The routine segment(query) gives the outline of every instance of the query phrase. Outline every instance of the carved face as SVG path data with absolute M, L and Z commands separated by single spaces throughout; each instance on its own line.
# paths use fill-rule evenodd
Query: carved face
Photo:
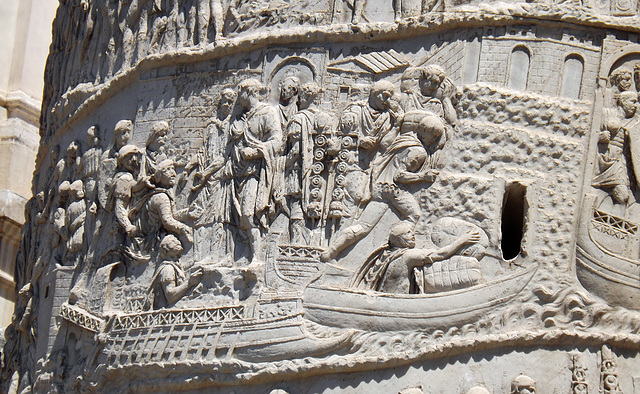
M 183 252 L 183 248 L 181 242 L 173 235 L 167 235 L 162 241 L 160 245 L 161 250 L 166 256 L 175 257 L 179 257 L 182 252 Z
M 41 210 L 44 208 L 45 204 L 45 196 L 44 192 L 40 192 L 36 194 L 36 199 L 39 210 Z
M 129 154 L 123 158 L 123 163 L 126 169 L 132 172 L 136 171 L 139 168 L 141 155 L 138 153 L 131 153 Z
M 221 94 L 219 106 L 221 113 L 225 116 L 231 112 L 236 96 L 235 92 L 230 89 L 225 89 Z
M 405 233 L 401 235 L 401 238 L 403 242 L 405 247 L 411 248 L 415 247 L 416 243 L 414 231 L 410 231 Z
M 79 147 L 77 142 L 73 140 L 73 143 L 72 141 L 67 149 L 67 156 L 70 161 L 75 160 L 77 157 Z
M 50 162 L 52 167 L 54 167 L 56 164 L 59 158 L 59 146 L 56 145 L 51 151 L 50 154 Z
M 421 93 L 426 96 L 432 96 L 435 94 L 441 83 L 440 79 L 437 75 L 427 74 L 421 80 Z
M 122 147 L 128 143 L 131 137 L 131 132 L 132 132 L 131 128 L 127 127 L 122 127 L 124 128 L 117 128 L 115 131 L 115 142 L 118 147 Z
M 303 108 L 308 108 L 312 103 L 314 99 L 313 93 L 307 90 L 301 90 L 299 96 L 300 107 Z
M 401 81 L 401 85 L 400 87 L 401 91 L 406 92 L 417 91 L 421 74 L 420 68 L 409 68 L 402 74 Z
M 620 91 L 627 91 L 631 89 L 633 82 L 633 77 L 631 73 L 629 72 L 622 72 L 618 77 L 616 83 L 616 84 Z
M 281 102 L 285 103 L 289 103 L 294 96 L 298 94 L 299 88 L 299 83 L 295 79 L 291 78 L 287 78 L 282 81 L 280 88 L 280 98 Z
M 173 187 L 175 184 L 177 176 L 174 165 L 171 164 L 169 165 L 160 166 L 156 171 L 155 175 L 156 183 L 161 186 L 167 188 Z
M 390 244 L 394 245 L 394 246 L 411 248 L 415 247 L 416 243 L 415 238 L 415 234 L 413 230 L 410 226 L 405 223 L 402 223 L 392 228 L 391 233 L 389 239 Z
M 636 113 L 638 104 L 638 97 L 632 92 L 623 92 L 618 100 L 619 107 L 624 111 L 625 117 L 631 117 Z
M 84 198 L 84 195 L 83 184 L 81 180 L 78 180 L 73 182 L 70 186 L 70 197 L 73 199 L 80 200 Z
M 373 91 L 370 97 L 370 104 L 372 108 L 379 110 L 384 110 L 389 108 L 389 104 L 390 100 L 393 96 L 393 92 L 386 90 Z
M 237 101 L 239 105 L 246 109 L 250 106 L 250 100 L 251 94 L 250 89 L 246 88 L 240 90 Z
M 165 146 L 168 132 L 168 128 L 166 124 L 162 125 L 155 126 L 158 128 L 152 132 L 156 135 L 153 135 L 154 139 L 149 143 L 149 147 L 155 150 L 158 150 Z
M 420 122 L 418 132 L 418 136 L 422 143 L 427 147 L 437 143 L 445 132 L 445 125 L 439 117 L 435 116 L 425 116 Z

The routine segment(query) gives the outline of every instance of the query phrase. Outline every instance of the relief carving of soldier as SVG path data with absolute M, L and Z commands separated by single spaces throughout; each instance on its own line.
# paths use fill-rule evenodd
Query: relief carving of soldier
M 305 226 L 305 218 L 308 217 L 309 194 L 311 187 L 312 168 L 314 160 L 314 150 L 313 134 L 320 119 L 317 118 L 321 111 L 317 107 L 316 101 L 321 91 L 320 87 L 314 83 L 307 83 L 300 88 L 299 101 L 300 111 L 291 118 L 288 124 L 287 133 L 286 156 L 284 168 L 285 180 L 285 194 L 287 198 L 290 220 L 289 227 L 291 243 L 309 242 L 309 235 Z
M 67 253 L 74 254 L 81 250 L 84 244 L 84 226 L 87 212 L 84 192 L 84 188 L 82 180 L 76 180 L 69 187 L 69 204 L 66 210 L 66 215 Z
M 99 136 L 98 138 L 99 129 L 97 125 L 94 125 L 89 128 L 86 133 L 87 147 L 80 160 L 80 173 L 85 189 L 85 197 L 88 203 L 90 212 L 95 215 L 97 210 L 97 183 L 100 167 L 100 162 L 102 154 L 102 150 L 99 144 Z
M 346 228 L 331 241 L 328 249 L 323 252 L 322 259 L 327 260 L 335 258 L 342 250 L 358 241 L 370 232 L 380 220 L 388 208 L 393 207 L 400 218 L 416 224 L 422 213 L 416 198 L 407 190 L 405 185 L 424 182 L 433 182 L 438 173 L 431 166 L 428 153 L 422 141 L 431 142 L 443 136 L 445 127 L 444 123 L 437 117 L 428 112 L 422 111 L 413 111 L 404 115 L 400 131 L 384 151 L 378 152 L 372 161 L 369 170 L 369 193 L 364 201 L 368 201 L 358 219 L 354 224 Z
M 599 151 L 597 165 L 597 171 L 592 181 L 592 186 L 609 191 L 615 203 L 629 205 L 635 201 L 631 187 L 630 178 L 637 186 L 640 172 L 640 131 L 640 117 L 638 113 L 638 97 L 636 92 L 630 91 L 623 91 L 617 95 L 617 108 L 605 112 L 605 120 L 598 139 Z
M 193 181 L 192 192 L 198 191 L 206 185 L 213 186 L 210 180 L 224 165 L 224 158 L 226 156 L 226 146 L 228 143 L 231 118 L 237 94 L 231 88 L 226 88 L 221 92 L 218 107 L 217 116 L 211 120 L 210 126 L 205 132 L 202 148 L 198 153 L 197 158 L 199 169 L 193 176 Z M 219 212 L 211 212 L 211 216 L 221 213 Z M 208 197 L 212 194 L 204 189 Z
M 127 218 L 131 224 L 128 232 L 130 244 L 127 250 L 128 256 L 136 261 L 148 261 L 153 253 L 157 251 L 158 242 L 162 234 L 166 232 L 181 236 L 189 243 L 193 242 L 193 229 L 179 220 L 186 220 L 189 214 L 188 208 L 180 211 L 176 210 L 173 202 L 172 189 L 175 185 L 177 175 L 172 160 L 167 159 L 157 164 L 152 180 L 154 187 L 136 201 L 134 205 L 129 206 Z M 136 184 L 132 184 L 130 191 L 134 192 Z
M 452 102 L 452 98 L 455 93 L 455 86 L 442 67 L 435 65 L 430 65 L 422 67 L 411 67 L 405 70 L 401 78 L 401 85 L 402 95 L 400 100 L 402 108 L 406 111 L 420 109 L 430 111 L 435 115 L 443 117 L 446 122 L 451 126 L 455 126 L 457 122 L 457 116 Z
M 166 145 L 167 135 L 169 131 L 169 124 L 165 121 L 157 121 L 152 125 L 150 133 L 146 143 L 145 156 L 145 164 L 144 168 L 145 174 L 152 175 L 155 171 L 157 164 L 168 158 L 166 150 Z
M 119 120 L 114 127 L 114 141 L 112 145 L 102 153 L 100 173 L 101 175 L 98 182 L 98 199 L 102 208 L 110 211 L 114 208 L 110 203 L 109 198 L 118 166 L 117 162 L 118 158 L 118 153 L 123 147 L 129 143 L 133 130 L 133 124 L 131 120 Z
M 392 83 L 385 80 L 381 80 L 373 84 L 367 103 L 361 102 L 352 104 L 346 108 L 344 112 L 351 112 L 356 114 L 360 129 L 359 143 L 361 148 L 375 153 L 378 149 L 383 150 L 393 142 L 404 111 L 400 108 L 399 101 L 399 97 L 395 87 Z

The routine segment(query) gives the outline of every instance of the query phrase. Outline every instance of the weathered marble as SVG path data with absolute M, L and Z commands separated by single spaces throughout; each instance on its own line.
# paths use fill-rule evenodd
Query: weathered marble
M 33 224 L 39 242 L 26 244 L 17 265 L 19 293 L 15 319 L 7 331 L 3 373 L 8 391 L 89 392 L 93 391 L 346 392 L 461 393 L 639 392 L 640 388 L 640 246 L 639 163 L 640 21 L 635 3 L 552 3 L 364 1 L 344 2 L 171 2 L 138 0 L 115 2 L 61 2 L 54 28 L 54 42 L 47 67 L 38 178 L 34 180 Z

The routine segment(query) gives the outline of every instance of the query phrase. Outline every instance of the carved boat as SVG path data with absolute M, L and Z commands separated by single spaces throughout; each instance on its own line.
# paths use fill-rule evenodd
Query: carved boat
M 259 316 L 252 316 L 251 309 L 241 305 L 211 308 L 189 309 L 164 309 L 153 311 L 115 315 L 106 319 L 95 316 L 79 308 L 65 304 L 60 312 L 62 318 L 88 331 L 95 333 L 102 332 L 106 341 L 103 351 L 105 364 L 115 368 L 155 362 L 165 363 L 213 362 L 217 359 L 234 357 L 241 360 L 254 362 L 269 361 L 308 356 L 320 356 L 343 345 L 352 335 L 351 331 L 331 332 L 304 319 L 299 308 L 288 310 L 265 309 Z M 298 299 L 276 301 L 290 301 L 297 305 Z
M 585 201 L 585 206 L 589 207 L 590 217 L 581 221 L 578 233 L 576 252 L 576 271 L 578 279 L 587 290 L 603 299 L 611 305 L 640 310 L 640 262 L 612 249 L 623 251 L 628 255 L 637 255 L 637 248 L 640 241 L 639 226 L 624 219 L 606 212 L 595 206 L 596 196 L 588 195 Z
M 311 284 L 304 292 L 303 303 L 306 318 L 321 324 L 335 327 L 367 329 L 373 331 L 398 331 L 443 329 L 475 322 L 489 311 L 508 302 L 523 290 L 535 273 L 537 266 L 533 265 L 496 280 L 453 291 L 431 294 L 389 294 L 371 291 L 348 290 Z

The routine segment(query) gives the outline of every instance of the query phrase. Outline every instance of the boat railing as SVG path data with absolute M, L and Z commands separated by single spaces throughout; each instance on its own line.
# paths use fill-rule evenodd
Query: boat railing
M 638 231 L 638 225 L 637 225 L 626 220 L 604 212 L 600 211 L 596 209 L 593 216 L 592 223 L 595 229 L 603 233 L 619 239 L 627 239 L 628 237 L 632 237 L 636 235 Z
M 65 303 L 61 306 L 59 314 L 61 318 L 82 328 L 95 333 L 101 331 L 104 326 L 105 322 L 104 320 L 92 314 L 77 307 Z
M 160 310 L 144 312 L 139 312 L 135 314 L 119 315 L 115 316 L 111 330 L 125 330 L 161 326 L 168 326 L 186 324 L 194 325 L 199 324 L 208 324 L 243 320 L 245 315 L 245 306 L 227 306 L 225 307 L 175 310 Z

